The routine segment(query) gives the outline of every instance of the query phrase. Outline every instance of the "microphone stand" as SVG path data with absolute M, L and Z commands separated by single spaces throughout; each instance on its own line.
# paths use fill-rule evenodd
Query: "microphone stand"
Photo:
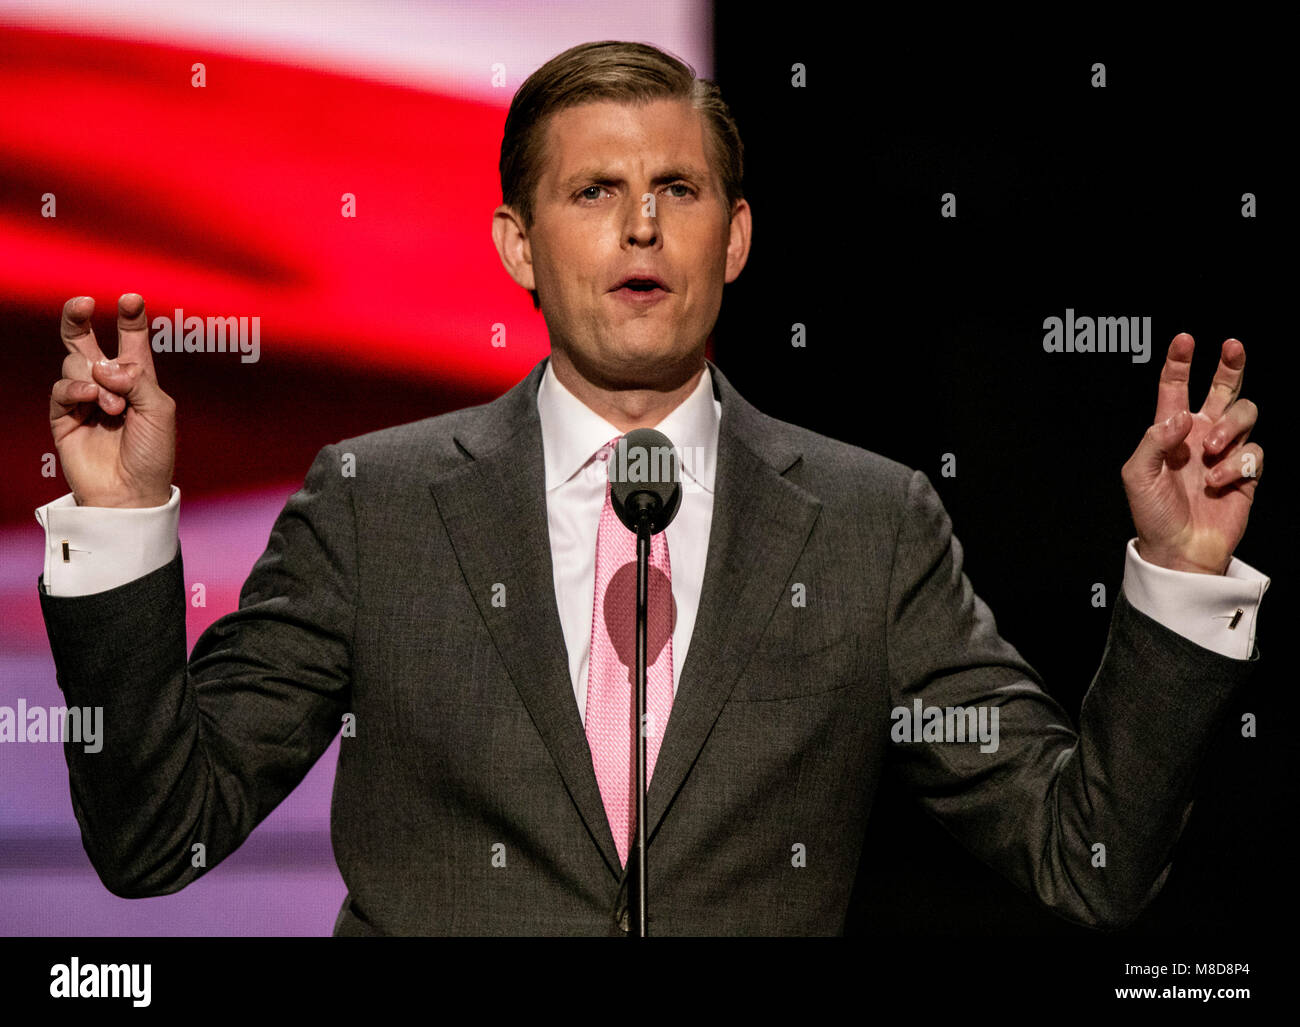
M 610 498 L 618 519 L 637 538 L 637 568 L 634 679 L 636 694 L 636 718 L 634 726 L 636 831 L 633 851 L 629 853 L 615 917 L 621 926 L 629 918 L 635 922 L 635 929 L 627 928 L 630 936 L 648 938 L 647 801 L 647 721 L 648 604 L 651 536 L 668 528 L 680 507 L 682 492 L 672 443 L 665 435 L 650 428 L 631 430 L 620 442 L 622 460 L 611 460 L 609 467 Z M 630 474 L 625 463 L 628 449 L 641 450 L 653 473 Z M 667 467 L 650 458 L 656 452 L 668 454 Z M 631 910 L 623 904 L 624 887 L 629 894 Z M 629 863 L 636 861 L 635 873 Z
M 646 720 L 647 710 L 647 636 L 649 561 L 652 529 L 650 509 L 643 508 L 639 512 L 637 523 L 637 574 L 635 656 L 636 714 L 636 750 L 635 763 L 636 785 L 636 881 L 633 917 L 636 926 L 635 937 L 648 938 L 647 908 L 648 904 L 648 879 L 646 858 L 647 786 Z

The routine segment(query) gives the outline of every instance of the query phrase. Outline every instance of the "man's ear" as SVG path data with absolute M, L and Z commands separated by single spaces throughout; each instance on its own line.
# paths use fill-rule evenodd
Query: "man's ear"
M 503 204 L 494 211 L 492 230 L 494 242 L 503 265 L 516 283 L 530 292 L 536 288 L 531 256 L 530 244 L 519 216 L 510 206 Z
M 731 283 L 737 278 L 746 263 L 750 247 L 752 227 L 752 215 L 748 203 L 741 198 L 734 205 L 729 228 L 730 233 L 726 257 L 725 283 Z

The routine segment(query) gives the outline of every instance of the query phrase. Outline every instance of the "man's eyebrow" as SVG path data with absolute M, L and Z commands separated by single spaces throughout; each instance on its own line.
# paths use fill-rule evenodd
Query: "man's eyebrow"
M 599 167 L 590 167 L 581 170 L 567 177 L 560 183 L 559 188 L 566 193 L 584 184 L 617 185 L 624 184 L 624 180 L 606 169 Z M 703 183 L 707 183 L 709 179 L 708 173 L 693 165 L 687 164 L 668 168 L 654 176 L 651 181 L 653 187 L 684 179 Z

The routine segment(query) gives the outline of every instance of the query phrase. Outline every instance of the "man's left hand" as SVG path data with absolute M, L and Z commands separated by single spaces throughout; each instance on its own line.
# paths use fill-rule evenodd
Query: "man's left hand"
M 1188 398 L 1189 373 L 1195 344 L 1191 336 L 1183 332 L 1172 339 L 1159 382 L 1156 418 L 1121 473 L 1138 537 L 1137 548 L 1142 559 L 1171 569 L 1212 574 L 1224 574 L 1244 531 L 1262 469 L 1263 451 L 1257 443 L 1246 443 L 1258 416 L 1257 405 L 1239 397 L 1245 366 L 1244 345 L 1234 338 L 1223 342 L 1220 363 L 1200 411 L 1191 415 Z

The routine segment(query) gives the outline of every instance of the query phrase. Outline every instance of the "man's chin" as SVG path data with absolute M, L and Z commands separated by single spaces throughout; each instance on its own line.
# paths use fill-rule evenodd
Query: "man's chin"
M 632 338 L 625 337 L 613 340 L 590 359 L 580 356 L 572 361 L 579 372 L 589 380 L 608 388 L 651 388 L 663 390 L 677 387 L 703 365 L 703 349 L 684 352 L 660 335 L 656 337 Z

